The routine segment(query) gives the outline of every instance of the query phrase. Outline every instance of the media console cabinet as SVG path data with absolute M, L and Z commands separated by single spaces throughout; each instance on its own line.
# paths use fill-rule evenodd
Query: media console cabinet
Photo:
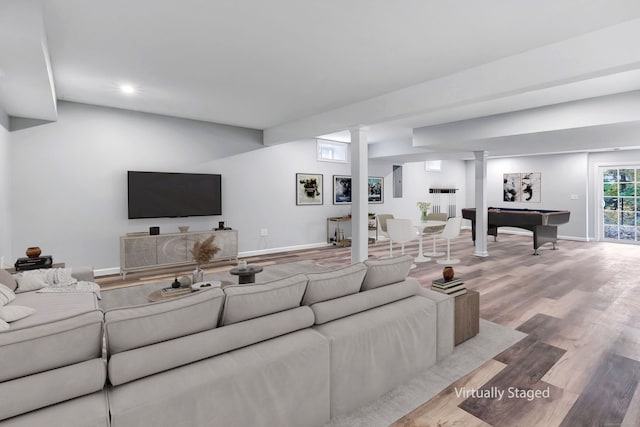
M 120 236 L 120 269 L 124 279 L 129 272 L 143 271 L 167 267 L 195 265 L 191 255 L 190 250 L 196 241 L 202 241 L 215 234 L 214 244 L 221 249 L 213 258 L 213 262 L 227 260 L 237 260 L 238 254 L 238 237 L 237 230 L 221 230 L 219 231 L 202 231 L 153 235 L 147 234 Z

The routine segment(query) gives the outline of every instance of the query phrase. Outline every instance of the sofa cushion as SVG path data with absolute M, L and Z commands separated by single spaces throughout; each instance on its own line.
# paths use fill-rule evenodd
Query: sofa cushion
M 261 284 L 226 286 L 224 290 L 226 298 L 221 321 L 221 325 L 227 325 L 275 313 L 300 306 L 301 301 L 305 291 L 308 279 L 305 274 L 299 274 L 286 278 Z
M 106 382 L 106 371 L 103 360 L 97 358 L 80 363 L 47 371 L 37 374 L 23 377 L 0 383 L 0 394 L 3 398 L 0 407 L 0 420 L 24 413 L 101 390 Z M 45 425 L 56 425 L 51 422 Z
M 102 351 L 103 315 L 101 310 L 94 310 L 71 316 L 67 318 L 38 325 L 33 325 L 26 327 L 15 327 L 29 318 L 23 319 L 13 323 L 10 329 L 0 332 L 0 382 L 9 380 L 101 357 Z
M 356 293 L 360 290 L 368 267 L 361 263 L 357 263 L 347 267 L 331 271 L 318 273 L 308 273 L 306 275 L 309 280 L 307 286 L 302 302 L 303 305 L 310 305 L 319 302 L 337 298 L 347 295 Z
M 0 318 L 6 322 L 13 322 L 19 320 L 28 316 L 34 313 L 34 309 L 30 307 L 17 305 L 8 305 L 0 308 Z
M 415 279 L 410 278 L 401 282 L 331 300 L 317 303 L 310 306 L 314 313 L 316 325 L 322 324 L 358 313 L 418 294 L 420 286 Z
M 2 284 L 6 286 L 13 291 L 15 291 L 17 287 L 17 284 L 14 278 L 10 273 L 5 270 L 1 268 L 0 269 L 0 284 Z
M 361 290 L 363 291 L 373 289 L 378 287 L 403 281 L 407 276 L 413 261 L 412 256 L 404 255 L 399 257 L 387 259 L 375 260 L 367 260 L 363 262 L 368 268 Z
M 31 327 L 37 325 L 42 325 L 98 309 L 96 294 L 89 292 L 42 293 L 34 292 L 16 293 L 16 298 L 11 305 L 19 305 L 34 308 L 35 312 L 30 316 L 16 321 L 11 325 L 12 329 Z
M 18 286 L 15 292 L 18 293 L 32 291 L 40 289 L 49 285 L 46 281 L 46 274 L 39 270 L 34 270 L 32 271 L 27 271 L 16 274 L 14 277 L 18 285 Z
M 186 336 L 113 355 L 109 360 L 108 367 L 108 375 L 112 385 L 118 385 L 184 365 L 225 353 L 312 326 L 314 322 L 314 314 L 308 306 L 303 306 L 281 312 Z
M 0 307 L 5 305 L 14 300 L 16 296 L 12 289 L 3 284 L 0 283 Z
M 201 290 L 185 296 L 150 304 L 113 309 L 105 312 L 105 326 L 108 352 L 112 354 L 215 328 L 217 324 L 224 297 L 223 292 L 217 288 L 206 290 Z
M 10 325 L 6 322 L 4 320 L 0 319 L 0 331 L 4 330 L 9 329 Z

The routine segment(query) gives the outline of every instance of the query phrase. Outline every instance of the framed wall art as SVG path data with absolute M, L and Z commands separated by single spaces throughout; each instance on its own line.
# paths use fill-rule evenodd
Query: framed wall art
M 333 175 L 333 204 L 349 204 L 352 202 L 351 193 L 351 176 L 337 175 Z
M 368 203 L 384 203 L 384 182 L 382 177 L 368 177 Z
M 541 203 L 541 173 L 537 172 L 528 172 L 521 174 L 521 202 L 530 203 Z
M 521 173 L 504 173 L 503 176 L 503 202 L 519 202 L 521 193 Z
M 323 187 L 323 174 L 316 174 L 296 173 L 296 205 L 322 205 L 324 192 Z

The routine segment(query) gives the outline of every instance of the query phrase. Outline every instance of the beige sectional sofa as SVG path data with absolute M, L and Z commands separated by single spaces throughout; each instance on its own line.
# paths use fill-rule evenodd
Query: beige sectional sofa
M 216 288 L 162 302 L 110 310 L 104 313 L 104 325 L 99 315 L 85 323 L 99 322 L 94 335 L 85 346 L 92 350 L 73 361 L 58 361 L 54 365 L 82 365 L 68 381 L 74 385 L 56 401 L 43 401 L 11 410 L 2 408 L 0 425 L 26 425 L 199 426 L 321 426 L 335 416 L 349 412 L 369 402 L 426 369 L 453 350 L 453 299 L 421 288 L 417 280 L 407 278 L 411 257 L 400 257 L 388 260 L 371 261 L 328 272 L 301 274 L 267 283 Z M 38 378 L 51 372 L 41 365 L 15 375 L 5 375 L 14 360 L 0 367 L 0 390 L 16 393 L 14 401 L 28 400 L 36 384 L 62 380 L 65 376 Z M 18 339 L 7 340 L 0 331 L 0 353 L 17 344 Z M 5 388 L 5 384 L 25 379 L 32 381 L 18 389 Z M 104 327 L 104 360 L 96 357 L 102 349 L 95 340 L 102 340 Z M 96 367 L 86 368 L 94 359 L 103 362 L 102 371 Z M 54 389 L 56 396 L 64 388 L 61 381 Z M 104 385 L 104 362 L 108 379 Z M 31 351 L 43 351 L 42 347 L 34 347 Z

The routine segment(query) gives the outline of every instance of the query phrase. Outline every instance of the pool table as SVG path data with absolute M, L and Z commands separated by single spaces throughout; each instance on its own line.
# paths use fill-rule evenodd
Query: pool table
M 503 226 L 522 228 L 533 232 L 533 241 L 534 255 L 538 255 L 537 249 L 542 245 L 546 243 L 552 243 L 554 249 L 556 248 L 557 236 L 557 226 L 568 223 L 570 216 L 570 212 L 566 210 L 538 210 L 503 208 L 496 208 L 490 207 L 488 210 L 488 234 L 496 237 L 498 227 Z M 465 208 L 461 210 L 463 218 L 471 220 L 472 224 L 472 238 L 475 243 L 475 208 Z

